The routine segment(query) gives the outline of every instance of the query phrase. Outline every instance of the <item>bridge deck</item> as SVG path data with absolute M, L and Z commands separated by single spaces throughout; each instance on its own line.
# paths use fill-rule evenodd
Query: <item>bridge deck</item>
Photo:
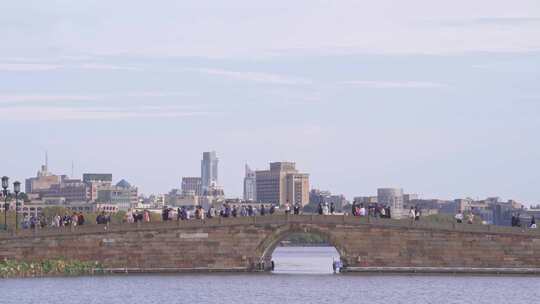
M 406 220 L 381 219 L 365 217 L 357 217 L 342 215 L 330 215 L 326 216 L 314 215 L 274 215 L 268 216 L 225 218 L 216 218 L 200 220 L 156 222 L 148 223 L 104 225 L 89 224 L 75 227 L 51 227 L 40 229 L 29 229 L 16 231 L 0 231 L 0 239 L 26 238 L 56 236 L 70 234 L 104 234 L 118 232 L 141 231 L 159 229 L 190 229 L 244 225 L 275 225 L 298 224 L 340 225 L 355 226 L 367 226 L 422 230 L 456 232 L 464 232 L 488 234 L 506 234 L 540 236 L 540 230 L 514 227 L 508 227 L 489 225 L 436 223 L 419 221 L 413 222 Z

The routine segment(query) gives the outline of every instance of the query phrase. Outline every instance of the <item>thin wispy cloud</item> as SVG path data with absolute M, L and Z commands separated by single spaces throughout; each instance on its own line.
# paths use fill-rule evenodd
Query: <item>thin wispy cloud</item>
M 0 93 L 0 103 L 13 103 L 36 102 L 41 102 L 64 101 L 91 101 L 99 99 L 97 96 L 79 95 L 63 95 L 51 94 L 53 95 L 45 94 L 9 94 L 1 95 Z
M 9 72 L 16 72 L 39 71 L 46 71 L 58 69 L 62 67 L 61 65 L 52 64 L 38 63 L 0 63 L 0 71 Z
M 0 94 L 0 104 L 4 104 L 8 103 L 13 104 L 37 103 L 44 102 L 66 102 L 89 101 L 109 100 L 113 99 L 126 97 L 133 98 L 144 98 L 148 99 L 173 97 L 194 96 L 194 94 L 192 93 L 180 91 L 135 91 L 133 92 L 125 92 L 106 94 L 88 94 L 82 95 L 60 94 L 49 94 L 45 93 L 39 94 Z
M 139 71 L 143 69 L 139 67 L 129 66 L 116 65 L 99 63 L 84 63 L 86 64 L 72 66 L 71 68 L 76 68 L 94 70 L 115 70 L 134 71 Z M 66 66 L 69 67 L 71 66 Z
M 28 107 L 17 107 L 3 108 L 0 110 L 4 120 L 11 121 L 54 121 L 77 120 L 111 120 L 122 119 L 145 118 L 171 118 L 201 116 L 206 116 L 214 114 L 210 112 L 187 110 L 175 107 L 167 106 L 160 107 L 158 106 L 143 106 L 135 108 L 103 107 L 54 107 L 38 106 Z
M 190 70 L 209 75 L 214 76 L 218 76 L 236 80 L 270 84 L 287 85 L 307 85 L 312 83 L 310 79 L 279 74 L 258 72 L 240 71 L 234 71 L 221 69 L 209 68 L 200 68 L 196 69 L 188 69 Z
M 490 26 L 499 25 L 510 26 L 533 25 L 540 25 L 540 18 L 530 17 L 484 17 L 480 18 L 460 19 L 438 20 L 434 20 L 430 22 L 441 24 L 439 25 L 454 27 L 481 26 Z
M 113 64 L 94 62 L 79 63 L 63 62 L 49 62 L 45 61 L 39 62 L 36 61 L 32 62 L 32 58 L 14 58 L 10 61 L 0 63 L 0 72 L 24 72 L 47 71 L 65 69 L 97 70 L 101 70 L 112 71 L 116 70 L 121 71 L 139 71 L 143 70 L 142 68 L 128 65 Z
M 134 92 L 123 94 L 124 96 L 131 97 L 170 97 L 195 96 L 196 94 L 190 92 L 178 91 L 144 91 L 140 92 Z
M 418 81 L 379 81 L 357 80 L 347 81 L 341 83 L 347 85 L 355 86 L 364 88 L 385 89 L 426 89 L 441 88 L 448 87 L 448 85 L 439 83 L 432 82 Z

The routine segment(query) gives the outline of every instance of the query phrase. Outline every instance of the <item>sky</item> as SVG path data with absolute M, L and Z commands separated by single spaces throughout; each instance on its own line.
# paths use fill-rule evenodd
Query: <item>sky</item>
M 115 181 L 125 178 L 143 193 L 165 193 L 180 186 L 181 176 L 199 176 L 202 152 L 216 150 L 220 161 L 218 175 L 228 197 L 241 197 L 245 163 L 256 169 L 267 169 L 269 161 L 295 161 L 299 170 L 310 174 L 311 186 L 349 197 L 376 194 L 377 187 L 401 187 L 424 198 L 483 198 L 494 195 L 528 204 L 540 204 L 540 2 L 536 0 L 372 1 L 166 1 L 67 1 L 0 1 L 0 174 L 21 180 L 36 174 L 47 150 L 52 173 L 71 175 L 73 162 L 75 178 L 86 172 L 111 172 Z

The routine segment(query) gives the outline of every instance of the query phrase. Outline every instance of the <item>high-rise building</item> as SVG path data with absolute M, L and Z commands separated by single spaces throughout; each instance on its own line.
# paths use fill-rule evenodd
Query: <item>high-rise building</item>
M 257 200 L 256 191 L 256 176 L 255 171 L 251 170 L 249 166 L 247 164 L 245 167 L 244 187 L 243 198 L 246 201 L 255 201 Z
M 403 209 L 403 189 L 399 188 L 378 188 L 377 191 L 377 199 L 379 204 L 390 207 L 391 211 L 391 216 L 394 218 L 400 218 L 403 214 L 404 210 Z
M 97 200 L 98 194 L 99 189 L 107 188 L 111 186 L 112 182 L 112 174 L 102 173 L 83 173 L 83 181 L 87 186 L 87 200 L 92 201 Z
M 203 152 L 203 158 L 201 162 L 201 170 L 202 188 L 203 193 L 207 191 L 212 187 L 218 186 L 218 163 L 219 161 L 214 150 L 211 152 Z
M 181 186 L 182 194 L 186 195 L 190 195 L 201 196 L 202 194 L 202 179 L 199 177 L 182 177 L 182 178 Z
M 303 206 L 309 203 L 309 175 L 307 174 L 300 173 L 296 170 L 294 162 L 274 162 L 270 164 L 270 170 L 256 171 L 256 195 L 257 201 L 282 205 L 286 203 L 294 204 L 298 203 Z

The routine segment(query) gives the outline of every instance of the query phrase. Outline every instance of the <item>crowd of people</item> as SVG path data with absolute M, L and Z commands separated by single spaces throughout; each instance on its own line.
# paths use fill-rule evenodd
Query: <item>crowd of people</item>
M 354 201 L 351 208 L 351 216 L 357 216 L 362 217 L 367 216 L 379 218 L 391 218 L 391 212 L 390 207 L 377 204 L 366 205 L 367 207 L 362 203 L 359 204 Z
M 522 227 L 521 218 L 520 214 L 519 213 L 517 214 L 513 214 L 511 220 L 511 226 L 514 227 Z M 534 216 L 531 216 L 530 223 L 529 221 L 528 228 L 532 229 L 536 229 L 537 227 L 536 223 L 535 218 Z
M 57 214 L 47 221 L 46 217 L 43 215 L 35 216 L 37 215 L 28 215 L 24 216 L 21 222 L 21 227 L 24 229 L 33 229 L 44 228 L 48 226 L 53 227 L 79 226 L 85 224 L 85 219 L 84 215 L 80 212 L 73 212 L 71 215 L 66 213 L 62 216 Z
M 283 213 L 298 215 L 302 213 L 302 207 L 299 203 L 291 206 L 288 202 L 280 208 L 273 204 L 267 205 L 263 204 L 257 205 L 253 204 L 239 205 L 225 203 L 220 207 L 209 206 L 208 210 L 199 205 L 192 209 L 185 206 L 174 208 L 165 206 L 162 210 L 161 217 L 162 221 L 198 219 L 197 220 L 209 219 L 218 217 L 227 218 L 274 215 L 279 208 Z M 82 226 L 87 222 L 82 212 L 74 212 L 71 214 L 66 213 L 63 215 L 57 214 L 48 219 L 43 215 L 25 215 L 21 221 L 21 227 L 24 229 L 38 229 L 48 227 L 69 227 Z M 351 214 L 344 214 L 361 217 L 391 218 L 391 208 L 377 204 L 367 204 L 352 202 Z M 151 214 L 149 210 L 137 210 L 131 209 L 123 216 L 122 223 L 146 223 L 151 221 Z M 320 215 L 336 215 L 336 208 L 334 203 L 320 202 L 315 212 Z M 474 224 L 475 220 L 474 212 L 463 213 L 459 211 L 455 214 L 454 218 L 457 223 L 463 223 Z M 96 224 L 107 225 L 111 222 L 111 215 L 102 211 L 97 215 L 95 220 Z M 415 207 L 411 207 L 407 216 L 411 222 L 420 220 L 421 214 L 421 210 Z M 522 227 L 520 215 L 513 214 L 511 221 L 511 227 Z M 537 228 L 534 216 L 532 216 L 527 227 L 533 229 Z
M 147 210 L 142 211 L 138 210 L 129 210 L 125 215 L 123 221 L 127 223 L 148 222 L 150 222 L 151 219 L 150 212 Z
M 82 212 L 73 212 L 72 214 L 66 213 L 63 215 L 57 214 L 47 219 L 43 214 L 39 215 L 25 215 L 20 222 L 20 227 L 23 229 L 39 229 L 49 227 L 72 227 L 85 225 L 86 221 L 85 217 Z M 110 223 L 111 219 L 111 215 L 104 212 L 102 212 L 96 216 L 96 224 L 106 224 Z
M 176 208 L 167 207 L 163 207 L 161 216 L 163 221 L 178 220 L 200 219 L 221 217 L 225 218 L 232 217 L 261 216 L 271 215 L 277 212 L 278 207 L 274 204 L 269 205 L 260 204 L 260 206 L 251 205 L 241 205 L 241 206 L 225 203 L 219 208 L 212 206 L 205 210 L 202 206 L 196 206 L 194 210 L 190 210 L 184 206 Z M 299 215 L 301 211 L 301 207 L 300 204 L 295 204 L 291 210 L 290 204 L 286 203 L 283 208 L 285 214 L 291 214 Z

